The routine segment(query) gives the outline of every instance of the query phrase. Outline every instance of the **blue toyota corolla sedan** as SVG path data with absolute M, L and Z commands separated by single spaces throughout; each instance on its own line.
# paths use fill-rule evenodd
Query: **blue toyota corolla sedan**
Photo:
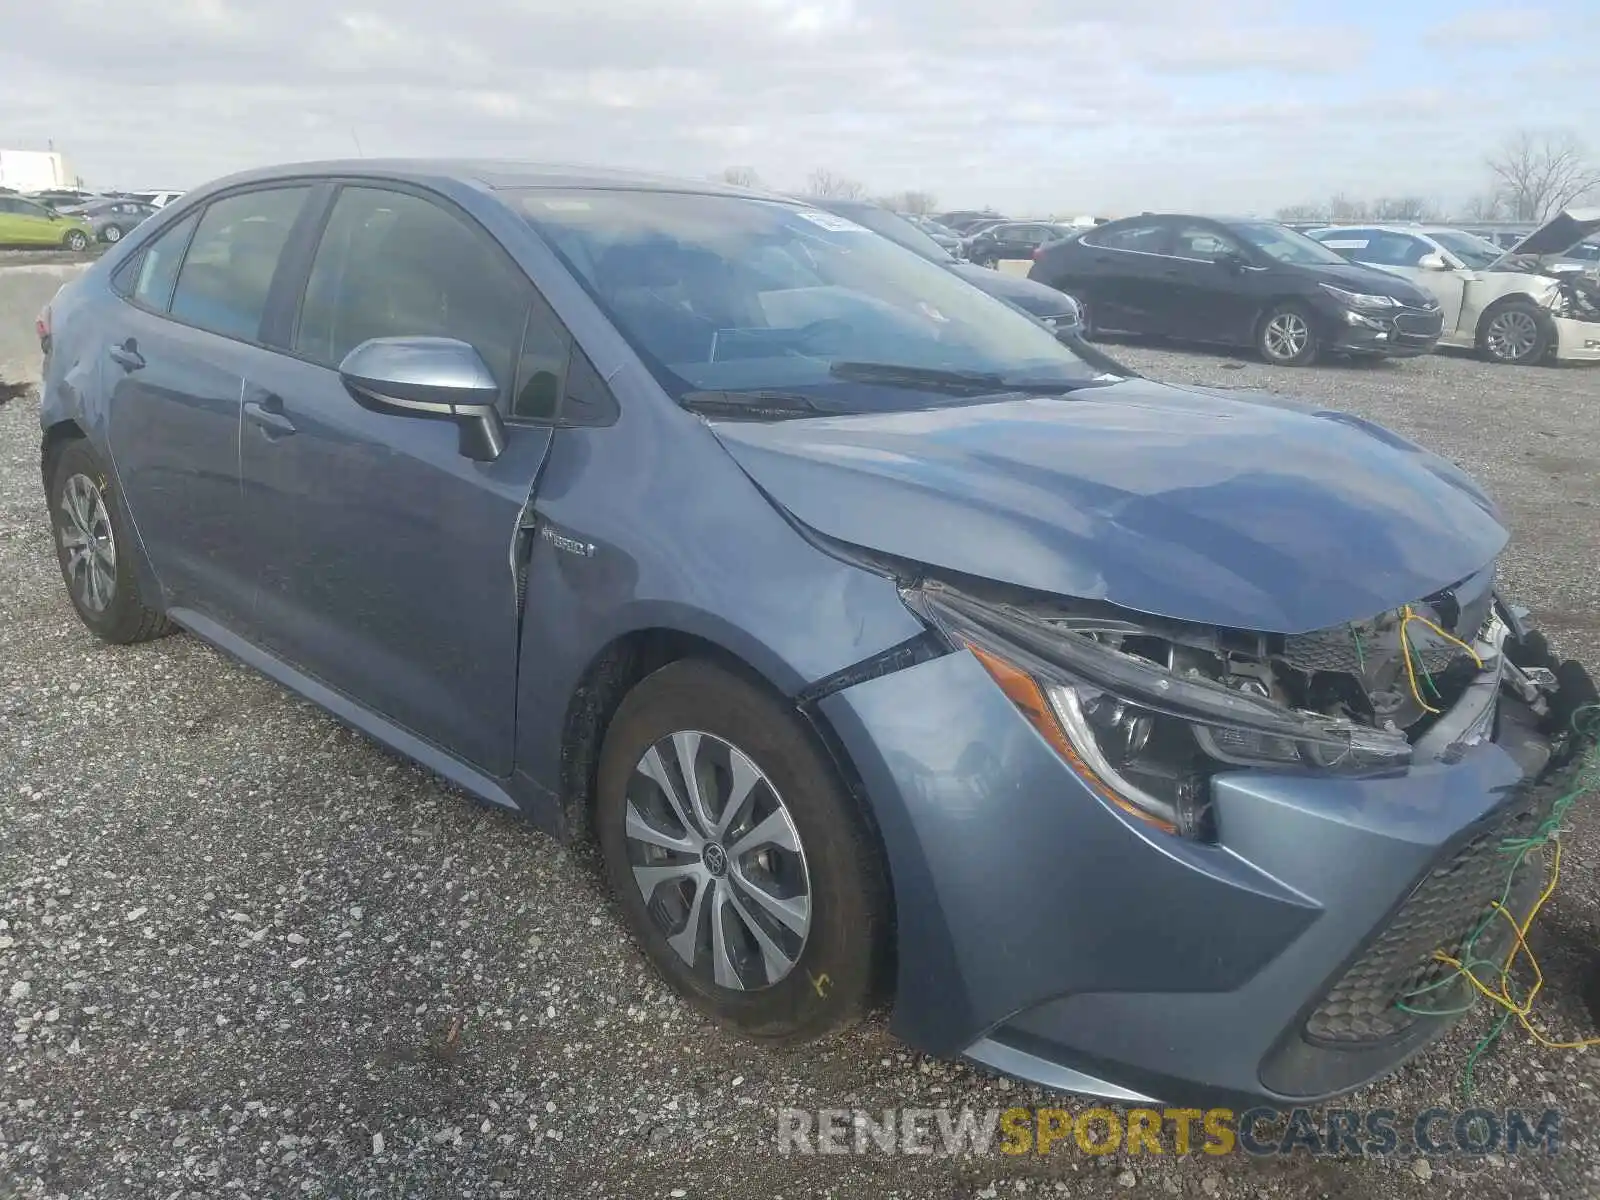
M 58 295 L 44 315 L 43 474 L 65 587 L 87 628 L 116 644 L 187 629 L 489 803 L 519 810 L 559 838 L 595 838 L 620 913 L 658 970 L 697 1008 L 761 1041 L 800 1041 L 839 1028 L 881 1002 L 905 1042 L 1049 1085 L 1121 1099 L 1329 1097 L 1387 1072 L 1446 1028 L 1465 993 L 1434 952 L 1459 950 L 1508 887 L 1502 840 L 1538 825 L 1587 748 L 1571 717 L 1595 692 L 1495 589 L 1506 529 L 1491 499 L 1451 464 L 1360 418 L 1274 399 L 1130 379 L 1087 364 L 1036 322 L 846 218 L 785 199 L 719 185 L 519 165 L 368 161 L 290 166 L 227 178 L 162 209 Z M 1530 860 L 1508 903 L 1526 907 L 1541 883 Z

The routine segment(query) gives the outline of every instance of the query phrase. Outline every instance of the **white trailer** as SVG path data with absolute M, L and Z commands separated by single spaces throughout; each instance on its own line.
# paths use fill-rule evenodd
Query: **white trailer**
M 72 186 L 72 180 L 68 174 L 63 156 L 55 152 L 0 150 L 0 186 L 20 192 L 33 192 Z

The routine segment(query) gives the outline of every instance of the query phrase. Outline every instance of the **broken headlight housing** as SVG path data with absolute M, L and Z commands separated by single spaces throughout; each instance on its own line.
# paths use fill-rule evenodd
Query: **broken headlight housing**
M 1206 674 L 1162 635 L 1115 617 L 1049 620 L 1017 608 L 978 599 L 942 584 L 930 582 L 904 592 L 906 602 L 955 646 L 968 648 L 1031 724 L 1096 794 L 1121 810 L 1169 831 L 1193 837 L 1205 835 L 1209 777 L 1218 768 L 1244 766 L 1366 776 L 1405 768 L 1413 750 L 1404 732 L 1359 723 L 1347 717 L 1291 708 L 1272 696 L 1270 684 L 1235 675 L 1226 682 Z

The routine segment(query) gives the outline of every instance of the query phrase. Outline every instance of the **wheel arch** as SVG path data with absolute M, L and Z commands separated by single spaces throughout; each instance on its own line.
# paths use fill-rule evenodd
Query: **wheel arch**
M 631 630 L 614 637 L 592 656 L 569 697 L 562 722 L 560 774 L 562 825 L 567 842 L 593 847 L 598 765 L 606 733 L 623 699 L 648 676 L 673 662 L 691 658 L 711 662 L 748 681 L 792 709 L 851 796 L 871 838 L 885 880 L 890 935 L 881 977 L 874 981 L 874 992 L 883 998 L 891 988 L 897 967 L 894 940 L 896 894 L 887 851 L 861 776 L 838 735 L 817 704 L 796 700 L 765 672 L 727 646 L 707 636 L 671 626 L 655 625 Z
M 43 430 L 40 454 L 40 473 L 47 506 L 50 502 L 50 489 L 56 460 L 66 445 L 79 441 L 85 442 L 104 464 L 110 460 L 93 441 L 85 427 L 74 417 L 66 417 L 52 423 Z M 139 587 L 153 606 L 164 611 L 165 594 L 149 561 L 138 525 L 122 494 L 113 463 L 108 468 L 109 481 L 122 505 L 123 516 L 132 531 L 132 564 Z
M 1481 349 L 1484 344 L 1488 324 L 1501 310 L 1513 305 L 1522 305 L 1535 310 L 1535 320 L 1542 325 L 1548 342 L 1545 357 L 1556 354 L 1558 349 L 1559 331 L 1548 308 L 1534 295 L 1524 290 L 1501 295 L 1483 307 L 1480 313 L 1473 333 L 1475 345 Z

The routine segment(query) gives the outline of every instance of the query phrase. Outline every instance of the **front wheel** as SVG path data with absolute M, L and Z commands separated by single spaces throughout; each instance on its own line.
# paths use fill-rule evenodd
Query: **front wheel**
M 1319 350 L 1319 344 L 1309 313 L 1298 304 L 1282 303 L 1269 310 L 1263 318 L 1258 329 L 1257 348 L 1262 358 L 1270 364 L 1285 366 L 1305 366 L 1315 361 Z
M 789 707 L 752 682 L 708 662 L 681 659 L 645 678 L 624 700 L 605 735 L 598 775 L 596 827 L 608 880 L 631 930 L 661 974 L 700 1011 L 755 1038 L 776 1042 L 804 1042 L 855 1022 L 874 1000 L 887 937 L 887 890 L 876 847 L 850 795 L 809 731 Z
M 1484 318 L 1478 337 L 1478 347 L 1482 355 L 1491 362 L 1514 365 L 1528 365 L 1540 362 L 1546 357 L 1553 343 L 1553 329 L 1546 312 L 1531 301 L 1518 299 L 1509 301 L 1494 309 Z
M 87 236 L 82 230 L 74 229 L 67 232 L 63 240 L 64 248 L 74 252 L 80 252 L 88 249 L 89 241 Z

